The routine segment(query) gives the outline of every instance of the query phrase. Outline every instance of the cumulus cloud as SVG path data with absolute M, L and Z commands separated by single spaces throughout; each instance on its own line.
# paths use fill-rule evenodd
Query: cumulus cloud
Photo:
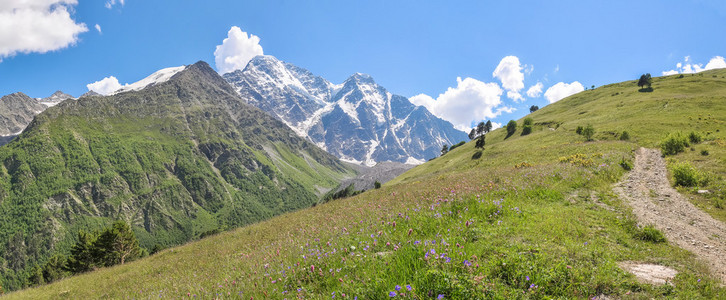
M 84 23 L 77 23 L 71 16 L 72 7 L 77 5 L 77 0 L 5 0 L 0 2 L 0 61 L 4 58 L 13 56 L 19 53 L 44 53 L 65 48 L 77 43 L 79 34 L 89 30 Z
M 467 131 L 471 128 L 471 124 L 481 120 L 493 118 L 506 111 L 511 111 L 511 108 L 501 107 L 502 103 L 501 96 L 504 92 L 497 83 L 487 83 L 471 78 L 457 78 L 457 86 L 448 88 L 444 93 L 439 95 L 436 99 L 424 94 L 417 95 L 410 98 L 410 100 L 413 104 L 425 107 L 434 115 L 450 122 L 458 129 L 463 131 Z
M 107 0 L 105 4 L 105 7 L 108 9 L 112 9 L 114 5 L 118 4 L 117 3 L 122 6 L 125 4 L 125 0 L 117 0 L 119 1 L 113 0 Z
M 223 40 L 222 44 L 217 46 L 214 53 L 216 66 L 219 73 L 223 74 L 238 70 L 243 69 L 252 58 L 258 55 L 263 55 L 263 49 L 259 43 L 261 39 L 257 36 L 243 32 L 238 26 L 232 26 L 228 33 L 228 37 Z
M 522 67 L 517 56 L 505 56 L 493 72 L 494 77 L 500 80 L 504 89 L 507 90 L 507 97 L 518 102 L 524 100 L 519 91 L 524 88 L 524 74 L 522 71 Z
M 584 86 L 580 83 L 577 80 L 569 84 L 562 82 L 560 82 L 547 89 L 543 96 L 550 102 L 548 103 L 553 103 L 571 95 L 584 91 Z
M 529 88 L 526 93 L 528 97 L 532 98 L 536 98 L 540 96 L 542 94 L 543 84 L 540 82 L 536 82 L 538 83 L 534 85 Z
M 102 80 L 91 83 L 86 85 L 89 90 L 104 95 L 108 95 L 118 90 L 123 87 L 119 82 L 117 78 L 113 76 L 109 76 L 102 79 Z
M 100 33 L 102 33 L 101 26 L 99 24 L 95 24 L 95 26 L 94 26 L 96 30 Z
M 683 62 L 676 63 L 676 69 L 661 72 L 663 76 L 679 74 L 687 74 L 696 73 L 709 70 L 715 69 L 726 68 L 726 60 L 721 56 L 716 56 L 710 59 L 710 60 L 704 67 L 703 64 L 692 63 L 690 57 L 691 56 L 686 56 Z

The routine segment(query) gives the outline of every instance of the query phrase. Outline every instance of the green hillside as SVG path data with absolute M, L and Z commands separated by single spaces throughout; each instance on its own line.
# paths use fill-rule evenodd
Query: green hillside
M 17 139 L 0 149 L 0 242 L 0 271 L 4 290 L 23 288 L 30 268 L 42 266 L 53 253 L 66 254 L 81 230 L 93 232 L 119 219 L 131 224 L 141 246 L 148 250 L 178 245 L 206 234 L 264 220 L 281 213 L 312 206 L 326 191 L 354 173 L 333 157 L 296 135 L 282 123 L 244 102 L 226 82 L 204 62 L 189 66 L 167 82 L 135 92 L 129 92 L 107 97 L 89 97 L 64 102 L 41 113 Z
M 698 133 L 704 140 L 669 158 L 672 163 L 685 161 L 693 164 L 705 180 L 698 188 L 720 191 L 700 197 L 691 189 L 684 189 L 705 210 L 723 221 L 723 178 L 726 168 L 726 69 L 692 75 L 654 78 L 653 92 L 639 92 L 634 81 L 605 86 L 569 97 L 531 114 L 535 127 L 530 135 L 521 135 L 522 119 L 518 130 L 508 138 L 503 128 L 487 134 L 485 148 L 480 154 L 472 142 L 411 170 L 379 189 L 284 215 L 172 249 L 126 265 L 104 269 L 8 295 L 10 299 L 149 298 L 290 299 L 294 298 L 425 299 L 553 299 L 606 297 L 618 299 L 650 299 L 654 298 L 715 299 L 726 297 L 720 282 L 689 252 L 658 240 L 656 231 L 637 223 L 626 204 L 616 197 L 611 187 L 627 172 L 623 166 L 633 162 L 633 151 L 641 146 L 657 147 L 670 132 Z M 679 271 L 672 284 L 659 286 L 643 283 L 617 265 L 628 260 L 669 266 Z M 575 129 L 590 124 L 595 130 L 594 141 L 586 141 Z M 630 139 L 620 140 L 623 130 L 628 132 Z

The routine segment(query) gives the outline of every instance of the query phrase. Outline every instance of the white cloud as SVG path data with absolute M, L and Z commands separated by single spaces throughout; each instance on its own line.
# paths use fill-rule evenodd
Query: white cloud
M 534 70 L 534 66 L 532 65 L 526 65 L 526 64 L 523 66 L 525 74 L 530 75 L 531 75 L 531 74 Z
M 560 72 L 559 71 L 560 67 L 558 63 L 554 69 L 554 73 Z
M 553 103 L 571 95 L 584 91 L 583 85 L 577 81 L 575 81 L 569 84 L 562 82 L 560 82 L 547 89 L 543 96 L 550 102 L 548 103 Z
M 722 68 L 726 68 L 726 60 L 723 58 L 725 57 L 717 56 L 711 59 L 704 69 L 705 70 L 718 69 Z
M 542 93 L 543 85 L 541 82 L 536 82 L 538 83 L 534 85 L 529 88 L 526 92 L 527 96 L 531 98 L 535 98 L 539 97 Z
M 93 91 L 103 95 L 108 95 L 118 90 L 123 87 L 119 82 L 117 78 L 113 76 L 109 76 L 102 79 L 102 80 L 87 84 L 88 91 Z
M 522 67 L 517 56 L 505 56 L 493 72 L 493 77 L 499 79 L 504 89 L 508 91 L 507 96 L 511 99 L 517 101 L 523 101 L 524 99 L 519 92 L 520 90 L 524 88 L 524 74 L 522 71 Z
M 661 72 L 663 76 L 679 74 L 687 74 L 696 73 L 709 70 L 715 69 L 726 68 L 726 61 L 724 57 L 718 56 L 712 57 L 705 67 L 701 64 L 694 63 L 690 63 L 690 56 L 686 56 L 683 63 L 680 62 L 676 64 L 676 69 Z
M 260 37 L 244 32 L 237 26 L 232 26 L 228 33 L 228 37 L 223 40 L 222 45 L 218 45 L 214 53 L 216 66 L 219 73 L 222 74 L 228 73 L 239 69 L 243 69 L 252 58 L 258 55 L 263 55 L 263 48 L 259 45 Z
M 497 83 L 487 83 L 471 78 L 457 78 L 457 86 L 448 88 L 447 91 L 439 95 L 436 99 L 424 94 L 417 95 L 410 98 L 411 102 L 416 105 L 424 106 L 433 114 L 452 123 L 457 129 L 468 132 L 471 127 L 472 122 L 477 122 L 486 119 L 491 119 L 501 114 L 502 112 L 511 111 L 511 108 L 501 107 L 502 103 L 501 96 L 504 92 Z
M 679 72 L 675 70 L 672 70 L 668 71 L 663 71 L 662 74 L 663 76 L 674 75 L 679 73 Z
M 122 7 L 125 3 L 125 0 L 117 0 L 119 1 L 113 0 L 107 0 L 105 4 L 105 7 L 108 9 L 112 9 L 115 4 L 117 3 L 121 5 Z
M 95 26 L 94 26 L 96 30 L 100 33 L 102 33 L 102 30 L 100 25 L 99 24 L 95 24 Z
M 0 62 L 3 58 L 13 56 L 19 53 L 44 53 L 65 48 L 73 45 L 78 42 L 78 35 L 89 30 L 84 23 L 76 23 L 71 16 L 72 7 L 77 4 L 77 0 L 1 0 L 0 5 Z
M 524 101 L 524 99 L 520 93 L 511 91 L 508 91 L 507 93 L 507 97 L 513 100 L 518 101 Z

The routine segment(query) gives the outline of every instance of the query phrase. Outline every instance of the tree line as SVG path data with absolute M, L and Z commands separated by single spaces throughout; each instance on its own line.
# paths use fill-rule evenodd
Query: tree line
M 98 269 L 128 262 L 147 255 L 146 251 L 140 247 L 134 233 L 125 221 L 117 221 L 110 227 L 106 228 L 100 232 L 90 233 L 83 231 L 78 232 L 78 241 L 72 246 L 69 257 L 60 254 L 52 256 L 43 266 L 36 265 L 32 270 L 28 279 L 29 285 L 38 285 L 52 282 L 62 278 Z

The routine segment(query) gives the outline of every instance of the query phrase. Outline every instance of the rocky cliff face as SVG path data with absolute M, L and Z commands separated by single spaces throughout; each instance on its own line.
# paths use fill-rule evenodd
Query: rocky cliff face
M 41 99 L 33 99 L 22 93 L 17 93 L 5 96 L 0 99 L 0 146 L 6 144 L 14 138 L 33 120 L 34 116 L 45 110 L 47 107 L 54 106 L 63 101 L 68 99 L 72 99 L 73 97 L 60 91 L 57 91 L 49 97 Z
M 224 78 L 245 98 L 250 99 L 250 103 L 280 119 L 299 135 L 305 137 L 330 153 L 346 161 L 371 166 L 382 161 L 392 161 L 408 163 L 419 163 L 437 156 L 443 144 L 451 145 L 468 138 L 466 134 L 455 129 L 452 124 L 434 116 L 424 108 L 413 105 L 407 98 L 390 93 L 367 75 L 356 73 L 340 85 L 336 85 L 306 70 L 278 60 L 271 56 L 258 56 L 251 60 L 245 69 L 226 74 Z
M 22 93 L 15 93 L 1 97 L 0 100 L 0 136 L 17 135 L 31 122 L 34 116 L 43 111 L 46 107 L 36 100 Z

